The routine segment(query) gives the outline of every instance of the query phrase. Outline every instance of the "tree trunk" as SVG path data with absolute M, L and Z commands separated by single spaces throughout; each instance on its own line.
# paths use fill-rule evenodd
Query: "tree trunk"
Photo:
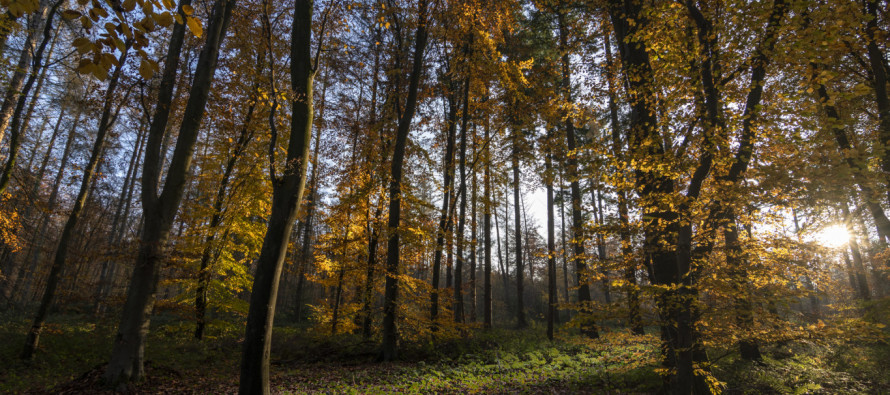
M 312 65 L 311 47 L 313 0 L 298 0 L 295 4 L 290 49 L 291 61 L 291 87 L 296 97 L 303 99 L 292 101 L 292 117 L 286 164 L 281 177 L 276 176 L 276 165 L 277 137 L 275 115 L 278 100 L 274 99 L 270 116 L 270 126 L 273 132 L 269 150 L 270 176 L 273 185 L 272 208 L 265 236 L 258 260 L 251 295 L 241 362 L 240 394 L 269 394 L 269 363 L 272 333 L 279 281 L 287 249 L 287 244 L 298 209 L 303 197 L 307 167 L 310 159 L 309 154 L 313 121 L 313 79 L 319 64 Z M 268 36 L 272 33 L 266 11 L 264 24 Z M 274 67 L 270 74 L 274 86 Z
M 8 126 L 11 131 L 10 137 L 8 158 L 0 176 L 0 197 L 4 194 L 10 183 L 23 137 L 24 130 L 21 126 L 24 108 L 27 101 L 28 95 L 38 77 L 36 71 L 40 69 L 44 50 L 49 42 L 52 31 L 52 20 L 56 11 L 61 4 L 61 0 L 46 8 L 43 8 L 34 16 L 37 20 L 35 31 L 29 34 L 26 44 L 19 62 L 18 68 L 14 74 L 10 86 L 7 90 L 3 105 L 0 109 L 0 142 Z M 30 66 L 36 73 L 30 73 L 20 92 L 17 91 L 16 84 L 21 84 L 16 78 L 19 72 L 27 74 Z M 34 50 L 37 37 L 37 30 L 42 27 L 42 39 L 39 46 Z M 15 102 L 14 109 L 11 102 Z
M 552 147 L 548 147 L 545 159 L 545 177 L 547 200 L 547 228 L 548 292 L 547 325 L 547 336 L 549 340 L 553 341 L 554 330 L 554 326 L 556 318 L 556 305 L 558 304 L 556 279 L 555 246 L 555 230 L 553 188 Z M 548 141 L 548 146 L 553 141 Z
M 103 155 L 106 142 L 106 137 L 114 122 L 111 117 L 112 107 L 121 73 L 129 52 L 130 43 L 127 42 L 109 82 L 104 99 L 104 104 L 95 141 L 86 167 L 83 172 L 80 188 L 71 211 L 65 224 L 58 244 L 42 299 L 27 337 L 26 343 L 21 355 L 21 359 L 31 359 L 38 345 L 39 339 L 49 308 L 53 301 L 61 272 L 65 265 L 71 239 L 74 237 L 74 232 L 90 191 L 97 166 Z M 47 30 L 51 28 L 52 19 L 55 8 L 50 13 L 47 24 Z M 40 50 L 35 58 L 39 62 Z
M 468 77 L 464 82 L 463 104 L 464 104 L 462 119 L 460 138 L 460 162 L 459 166 L 460 172 L 460 185 L 458 193 L 460 201 L 459 206 L 457 238 L 457 260 L 455 270 L 454 295 L 454 321 L 458 323 L 464 323 L 463 282 L 464 254 L 467 197 L 466 188 L 466 162 L 467 140 L 467 123 L 469 115 L 469 91 L 470 81 Z
M 439 287 L 443 249 L 447 235 L 452 212 L 451 203 L 453 192 L 453 181 L 455 164 L 454 159 L 457 109 L 457 105 L 453 95 L 448 95 L 448 112 L 447 117 L 448 123 L 445 155 L 443 159 L 443 199 L 437 233 L 432 272 L 432 282 L 430 318 L 435 329 L 439 306 Z
M 471 190 L 471 216 L 470 227 L 471 231 L 470 240 L 470 276 L 468 285 L 469 289 L 469 314 L 471 323 L 475 323 L 477 319 L 476 275 L 477 271 L 477 181 L 477 167 L 475 164 L 479 162 L 476 160 L 472 169 Z M 478 158 L 478 154 L 476 147 L 476 130 L 474 125 L 473 135 L 472 139 L 473 143 L 473 157 Z
M 32 60 L 36 52 L 37 41 L 39 32 L 45 20 L 46 20 L 51 7 L 47 1 L 41 1 L 38 10 L 30 16 L 33 29 L 29 30 L 24 43 L 16 66 L 10 79 L 5 91 L 3 103 L 0 107 L 0 141 L 1 143 L 13 116 L 14 110 L 21 96 L 27 96 L 27 92 L 22 90 L 26 77 L 31 74 Z M 2 42 L 5 46 L 5 41 L 8 36 L 4 33 L 2 36 Z M 0 188 L 1 194 L 5 188 Z M 12 151 L 10 151 L 10 158 L 12 158 Z M 5 16 L 9 17 L 8 11 Z
M 491 165 L 490 144 L 490 127 L 488 118 L 486 116 L 485 134 L 484 159 L 484 165 L 483 186 L 484 190 L 483 197 L 483 252 L 484 250 L 483 275 L 483 325 L 485 329 L 491 329 L 492 325 L 492 295 L 491 272 L 491 217 L 492 213 L 491 200 L 491 178 L 490 169 Z M 500 258 L 500 244 L 498 240 L 498 258 Z
M 229 183 L 238 161 L 243 155 L 254 133 L 250 127 L 252 121 L 258 94 L 255 93 L 249 102 L 251 103 L 246 111 L 246 115 L 231 155 L 227 160 L 222 178 L 218 186 L 213 205 L 213 213 L 208 227 L 201 258 L 195 297 L 196 325 L 194 336 L 197 340 L 202 340 L 206 323 L 205 319 L 207 303 L 207 291 L 212 277 L 211 264 L 217 229 L 222 223 L 224 211 L 224 205 Z M 262 52 L 258 57 L 257 71 L 259 75 L 263 69 L 261 65 L 265 56 Z M 254 90 L 258 93 L 260 85 L 256 84 Z M 226 242 L 223 237 L 222 243 Z
M 878 134 L 883 152 L 881 160 L 881 168 L 887 181 L 890 181 L 890 132 L 890 98 L 887 91 L 888 78 L 887 73 L 888 67 L 885 55 L 879 45 L 880 37 L 885 37 L 878 25 L 879 20 L 878 9 L 879 0 L 864 0 L 867 16 L 869 17 L 866 27 L 867 51 L 872 80 L 873 89 L 875 94 L 875 102 L 878 110 L 879 128 Z M 887 191 L 888 200 L 890 200 L 890 187 Z
M 632 333 L 639 335 L 645 334 L 640 311 L 639 293 L 636 276 L 637 266 L 633 256 L 633 249 L 631 235 L 626 191 L 620 188 L 617 192 L 618 202 L 618 211 L 620 226 L 619 236 L 621 244 L 622 259 L 623 263 L 624 279 L 627 284 L 626 288 L 628 309 L 628 319 Z M 615 86 L 615 70 L 612 57 L 610 38 L 611 34 L 607 33 L 604 38 L 604 44 L 607 64 L 606 68 L 608 88 L 612 146 L 613 156 L 621 165 L 625 165 L 618 114 L 617 97 L 617 90 Z
M 164 259 L 165 249 L 174 218 L 181 202 L 190 167 L 194 149 L 216 67 L 220 47 L 225 36 L 235 0 L 217 0 L 213 6 L 207 29 L 205 43 L 199 57 L 179 131 L 176 147 L 167 172 L 166 181 L 162 191 L 158 193 L 161 172 L 160 151 L 167 124 L 185 28 L 183 24 L 175 24 L 168 51 L 154 115 L 148 136 L 142 176 L 143 230 L 141 244 L 131 279 L 118 331 L 114 339 L 111 357 L 103 378 L 109 387 L 125 388 L 127 382 L 140 380 L 144 375 L 144 344 L 149 328 L 149 324 L 158 282 L 160 266 Z M 190 0 L 182 0 L 179 11 Z
M 528 325 L 525 317 L 524 300 L 524 267 L 522 245 L 522 237 L 520 191 L 519 146 L 518 148 L 520 131 L 514 128 L 513 130 L 512 153 L 513 193 L 514 199 L 515 241 L 514 249 L 516 258 L 516 268 L 517 290 L 516 300 L 517 302 L 517 327 L 521 329 Z
M 399 230 L 401 214 L 401 192 L 402 170 L 409 131 L 416 108 L 419 86 L 423 69 L 423 56 L 427 41 L 427 0 L 420 0 L 418 7 L 418 16 L 412 67 L 404 110 L 399 120 L 391 168 L 391 175 L 389 193 L 390 202 L 388 223 L 389 237 L 387 248 L 386 275 L 384 303 L 383 337 L 380 360 L 391 361 L 397 358 L 397 344 L 398 340 L 397 319 L 397 310 L 399 265 Z
M 567 147 L 569 154 L 566 160 L 567 177 L 570 181 L 572 216 L 572 244 L 574 252 L 573 258 L 578 282 L 578 298 L 579 308 L 587 315 L 592 313 L 590 303 L 589 275 L 584 257 L 585 253 L 584 243 L 585 239 L 580 186 L 578 178 L 578 166 L 574 151 L 576 147 L 575 131 L 573 118 L 569 116 L 566 120 Z M 562 12 L 558 14 L 559 30 L 559 42 L 562 53 L 562 76 L 561 80 L 564 97 L 569 103 L 573 103 L 571 91 L 571 78 L 569 54 L 567 50 L 567 28 L 565 24 L 565 16 Z M 592 338 L 598 338 L 599 334 L 595 321 L 589 317 L 585 317 L 581 325 L 582 332 Z

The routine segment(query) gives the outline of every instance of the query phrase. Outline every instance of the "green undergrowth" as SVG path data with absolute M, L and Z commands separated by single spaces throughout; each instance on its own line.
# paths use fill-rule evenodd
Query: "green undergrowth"
M 662 381 L 656 372 L 660 356 L 657 335 L 632 336 L 619 329 L 604 332 L 600 339 L 590 340 L 563 330 L 552 343 L 545 338 L 543 328 L 534 327 L 520 331 L 509 329 L 471 329 L 454 338 L 424 339 L 403 343 L 398 362 L 377 363 L 378 339 L 365 340 L 359 335 L 326 336 L 301 327 L 280 325 L 274 331 L 272 362 L 272 387 L 275 393 L 335 393 L 339 394 L 416 393 L 656 393 Z M 783 394 L 890 393 L 890 347 L 883 343 L 823 339 L 788 342 L 763 346 L 764 361 L 758 364 L 740 360 L 732 350 L 711 350 L 714 376 L 726 394 Z M 95 392 L 101 390 L 100 373 L 109 353 L 116 320 L 79 314 L 51 315 L 34 360 L 27 362 L 18 359 L 30 321 L 24 316 L 7 313 L 0 316 L 0 393 L 43 392 Z M 243 328 L 237 321 L 218 320 L 210 323 L 205 340 L 198 342 L 192 338 L 193 324 L 176 315 L 166 313 L 155 316 L 146 349 L 147 380 L 134 387 L 135 393 L 230 393 L 236 391 Z

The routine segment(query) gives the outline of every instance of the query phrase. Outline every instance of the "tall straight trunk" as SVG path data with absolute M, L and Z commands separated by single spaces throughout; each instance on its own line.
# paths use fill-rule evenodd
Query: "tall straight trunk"
M 335 335 L 337 332 L 343 287 L 343 280 L 345 275 L 347 262 L 349 261 L 348 252 L 348 246 L 350 242 L 349 233 L 349 225 L 351 221 L 352 210 L 353 208 L 351 204 L 346 204 L 346 217 L 344 223 L 345 223 L 342 241 L 342 257 L 339 266 L 337 285 L 335 293 L 334 303 L 332 311 L 332 315 L 331 336 Z M 356 170 L 357 151 L 358 147 L 359 128 L 354 128 L 353 139 L 351 143 L 352 149 L 350 162 L 346 170 L 347 174 Z M 349 186 L 346 192 L 347 197 L 353 195 L 353 187 Z M 360 109 L 362 105 L 362 96 L 360 95 L 357 106 Z
M 567 249 L 566 238 L 565 211 L 564 201 L 565 193 L 564 189 L 562 187 L 562 183 L 560 183 L 560 208 L 561 226 L 560 230 L 561 238 L 561 250 L 563 271 L 564 299 L 566 303 L 570 303 L 569 294 L 569 280 L 570 276 L 568 266 L 568 260 L 569 250 Z
M 787 7 L 783 0 L 774 0 L 763 38 L 754 51 L 748 92 L 743 113 L 742 128 L 738 150 L 728 171 L 715 178 L 722 185 L 740 185 L 754 153 L 755 124 L 760 113 L 761 102 L 767 67 L 770 62 L 770 53 L 774 48 Z M 750 300 L 750 286 L 747 269 L 747 253 L 740 244 L 735 205 L 721 197 L 717 201 L 715 207 L 717 221 L 714 225 L 718 225 L 723 221 L 724 228 L 723 233 L 727 250 L 726 257 L 732 282 L 739 292 L 735 302 L 737 320 L 743 328 L 749 328 L 753 326 L 754 317 Z M 717 94 L 708 92 L 712 89 L 709 75 L 703 74 L 703 81 L 705 86 L 708 117 L 718 133 L 722 134 L 719 130 L 722 126 L 722 115 L 716 116 L 711 114 L 722 110 Z M 711 52 L 716 51 L 716 44 L 712 44 L 710 22 L 705 20 L 700 13 L 696 13 L 694 7 L 689 7 L 699 27 L 699 40 L 711 48 Z M 747 360 L 761 360 L 762 358 L 756 339 L 749 337 L 740 340 L 739 345 L 741 357 Z M 684 233 L 689 234 L 691 225 L 685 224 Z M 702 66 L 703 72 L 713 59 L 707 58 L 708 62 Z M 700 167 L 709 167 L 710 163 L 703 162 Z M 713 68 L 719 70 L 720 65 L 714 62 Z
M 369 235 L 368 256 L 366 280 L 363 298 L 363 317 L 362 332 L 363 338 L 367 340 L 371 337 L 372 324 L 373 320 L 372 314 L 373 292 L 373 288 L 377 262 L 377 253 L 379 241 L 379 235 L 377 223 L 382 215 L 382 196 L 381 196 L 376 207 L 373 219 L 369 219 Z
M 505 209 L 503 216 L 503 220 L 505 225 L 503 257 L 503 259 L 499 261 L 500 268 L 502 273 L 503 289 L 504 295 L 503 299 L 507 306 L 510 307 L 509 286 L 508 288 L 509 278 L 508 272 L 509 266 L 509 261 L 510 245 L 509 240 L 510 236 L 509 229 L 510 216 L 509 211 L 510 204 L 509 199 L 509 185 L 505 185 L 504 195 Z M 498 237 L 500 239 L 499 234 Z
M 549 340 L 553 341 L 554 327 L 556 319 L 556 305 L 558 304 L 557 291 L 555 254 L 556 256 L 555 243 L 555 229 L 553 187 L 552 148 L 547 148 L 545 160 L 545 175 L 547 207 L 547 234 L 548 296 L 547 319 L 547 336 Z
M 443 158 L 443 199 L 437 232 L 432 273 L 432 284 L 430 318 L 435 328 L 439 308 L 439 287 L 443 250 L 448 232 L 452 210 L 451 205 L 455 164 L 454 159 L 457 109 L 457 104 L 453 94 L 448 96 L 447 131 L 445 156 Z
M 31 191 L 30 195 L 36 197 L 44 178 L 49 161 L 52 156 L 51 154 L 55 147 L 55 143 L 59 135 L 62 122 L 65 117 L 65 108 L 62 108 L 54 126 L 48 143 L 47 148 L 35 179 L 35 183 Z
M 305 218 L 299 258 L 297 276 L 296 303 L 296 317 L 298 322 L 302 320 L 303 300 L 306 268 L 310 261 L 312 252 L 313 223 L 315 212 L 317 195 L 320 162 L 318 160 L 321 130 L 315 134 L 314 149 L 313 147 L 312 161 L 313 165 L 309 183 L 310 187 Z
M 477 166 L 474 165 L 472 170 L 471 189 L 471 214 L 470 227 L 471 231 L 470 240 L 470 273 L 468 286 L 469 288 L 469 314 L 471 323 L 477 322 L 477 287 L 476 283 L 477 265 L 477 205 Z M 478 159 L 476 145 L 476 130 L 474 125 L 472 141 L 473 141 L 473 157 Z
M 59 1 L 52 7 L 47 0 L 42 0 L 38 6 L 38 10 L 29 16 L 31 28 L 26 37 L 15 68 L 6 88 L 3 101 L 0 107 L 0 142 L 2 142 L 11 120 L 17 103 L 23 95 L 27 98 L 27 93 L 22 89 L 26 79 L 29 75 L 33 75 L 31 71 L 32 60 L 37 50 L 37 41 L 41 30 L 51 8 L 58 7 Z M 7 35 L 2 33 L 2 41 L 4 45 Z M 4 186 L 0 190 L 1 194 L 5 188 Z M 0 50 L 4 49 L 0 45 Z
M 71 211 L 65 224 L 59 241 L 41 301 L 38 310 L 28 334 L 25 346 L 21 354 L 21 359 L 31 359 L 38 345 L 39 339 L 49 308 L 53 301 L 61 272 L 65 265 L 70 243 L 87 199 L 97 167 L 103 155 L 106 142 L 106 136 L 113 125 L 112 112 L 113 103 L 120 76 L 128 55 L 131 43 L 127 42 L 121 54 L 106 91 L 103 109 L 99 122 L 99 126 L 87 165 L 83 172 L 80 188 Z M 50 13 L 47 22 L 46 29 L 50 30 L 55 7 Z M 40 50 L 35 58 L 39 61 Z
M 399 230 L 401 215 L 401 194 L 402 170 L 410 127 L 416 108 L 419 86 L 423 69 L 423 57 L 427 42 L 427 0 L 420 0 L 418 7 L 418 15 L 412 67 L 404 110 L 398 122 L 397 132 L 391 166 L 391 176 L 389 190 L 390 205 L 388 222 L 389 238 L 387 246 L 386 276 L 384 302 L 383 336 L 380 359 L 387 361 L 391 361 L 397 358 L 397 344 L 398 340 L 397 319 L 399 260 Z
M 11 290 L 13 295 L 18 294 L 25 300 L 25 295 L 30 294 L 30 287 L 33 285 L 31 280 L 39 262 L 40 249 L 35 246 L 44 244 L 38 240 L 46 237 L 45 231 L 49 225 L 52 215 L 57 209 L 58 197 L 64 175 L 69 163 L 77 135 L 77 130 L 82 114 L 82 110 L 78 109 L 76 116 L 69 131 L 58 170 L 54 179 L 52 188 L 47 203 L 46 209 L 42 216 L 32 241 L 32 250 L 30 256 L 27 261 L 20 266 L 16 280 Z
M 578 165 L 574 152 L 576 145 L 574 119 L 570 116 L 566 118 L 565 124 L 567 139 L 567 148 L 570 153 L 566 160 L 566 167 L 567 177 L 570 182 L 572 217 L 572 244 L 574 253 L 573 257 L 578 283 L 578 301 L 581 310 L 587 314 L 592 313 L 590 303 L 589 275 L 584 257 L 585 253 L 584 243 L 585 239 L 580 186 L 578 178 Z M 573 103 L 571 88 L 571 68 L 567 42 L 567 29 L 564 12 L 557 14 L 559 27 L 559 46 L 562 52 L 561 63 L 561 81 L 564 97 L 569 103 Z M 593 339 L 599 337 L 597 326 L 593 319 L 586 317 L 581 325 L 582 332 Z
M 137 133 L 137 139 L 134 145 L 123 187 L 117 202 L 114 216 L 112 221 L 111 230 L 107 239 L 111 252 L 115 251 L 115 246 L 121 239 L 126 221 L 124 216 L 129 214 L 123 210 L 127 205 L 131 196 L 137 172 L 138 158 L 140 157 L 144 141 L 145 133 L 145 129 L 141 127 Z M 110 287 L 108 283 L 113 274 L 112 261 L 111 257 L 106 257 L 102 262 L 100 271 L 98 284 L 96 288 L 96 297 L 94 309 L 95 314 L 102 312 L 104 306 L 103 302 Z
M 890 181 L 890 143 L 890 100 L 887 89 L 888 78 L 887 73 L 889 69 L 885 55 L 879 44 L 884 33 L 879 26 L 879 17 L 878 13 L 880 0 L 863 0 L 868 18 L 866 28 L 867 52 L 871 74 L 876 106 L 878 111 L 879 129 L 878 134 L 883 152 L 881 159 L 881 168 L 887 181 Z M 888 200 L 890 200 L 890 187 L 887 191 Z M 882 40 L 886 42 L 886 37 Z
M 486 121 L 484 134 L 486 143 L 484 147 L 484 155 L 483 196 L 483 250 L 484 254 L 483 261 L 483 327 L 489 330 L 492 326 L 492 302 L 491 265 L 491 218 L 492 212 L 491 201 L 491 176 L 490 169 L 491 165 L 490 144 L 490 127 L 488 118 L 486 116 Z M 500 245 L 498 240 L 498 258 L 500 258 Z
M 464 322 L 463 281 L 465 234 L 467 197 L 466 168 L 467 136 L 467 132 L 469 113 L 469 95 L 470 81 L 468 77 L 464 82 L 463 103 L 463 111 L 461 124 L 460 143 L 459 154 L 460 152 L 460 159 L 459 170 L 460 168 L 459 206 L 457 238 L 457 260 L 455 270 L 454 295 L 454 321 L 460 323 Z
M 369 239 L 368 246 L 368 258 L 364 292 L 363 297 L 362 315 L 363 319 L 362 328 L 363 339 L 367 340 L 371 337 L 373 320 L 372 309 L 377 261 L 377 253 L 379 242 L 378 222 L 382 215 L 383 195 L 378 198 L 373 218 L 367 218 Z M 377 125 L 377 95 L 379 82 L 380 62 L 380 45 L 375 47 L 374 73 L 371 96 L 369 130 L 379 129 Z M 381 30 L 378 26 L 376 33 L 376 43 L 381 41 Z M 368 215 L 370 211 L 372 194 L 368 194 Z M 385 160 L 384 154 L 380 154 L 381 163 Z
M 164 258 L 168 237 L 181 201 L 189 172 L 194 149 L 216 67 L 219 50 L 226 33 L 235 0 L 218 0 L 214 3 L 205 34 L 205 42 L 198 60 L 179 131 L 176 145 L 162 191 L 158 191 L 162 164 L 160 157 L 161 144 L 166 130 L 185 28 L 183 24 L 175 24 L 168 49 L 165 67 L 161 81 L 155 112 L 149 132 L 143 164 L 142 191 L 143 223 L 141 242 L 117 333 L 114 339 L 111 357 L 103 376 L 108 387 L 124 388 L 128 382 L 140 380 L 144 375 L 144 345 L 148 330 L 159 278 L 159 270 Z M 180 3 L 178 13 L 190 0 L 184 0 Z
M 619 47 L 619 51 L 627 81 L 630 105 L 630 128 L 628 132 L 628 145 L 635 150 L 629 153 L 635 158 L 657 161 L 666 155 L 656 128 L 658 122 L 655 113 L 655 93 L 653 89 L 653 73 L 649 57 L 643 42 L 627 40 L 647 28 L 649 22 L 644 16 L 641 3 L 629 0 L 610 0 L 607 7 Z M 663 390 L 668 393 L 711 393 L 703 376 L 696 376 L 692 350 L 696 339 L 692 308 L 685 303 L 678 303 L 674 292 L 661 292 L 656 300 L 662 322 L 663 365 L 672 372 L 665 377 Z M 689 271 L 689 266 L 679 267 L 677 250 L 672 247 L 674 236 L 679 233 L 676 210 L 651 204 L 643 206 L 644 248 L 652 262 L 652 284 L 679 288 L 685 285 L 683 281 Z M 644 200 L 654 194 L 672 195 L 674 191 L 673 179 L 655 169 L 639 169 L 635 171 L 636 188 Z
M 515 245 L 517 290 L 516 300 L 517 302 L 517 328 L 523 328 L 527 326 L 524 308 L 524 269 L 522 245 L 522 230 L 520 213 L 521 211 L 520 192 L 519 146 L 519 130 L 513 129 L 512 155 L 513 191 L 514 200 L 515 238 Z
M 631 235 L 627 194 L 625 190 L 619 189 L 617 193 L 618 200 L 617 205 L 620 226 L 619 237 L 621 245 L 622 265 L 626 287 L 628 311 L 628 320 L 632 333 L 639 335 L 645 334 L 640 311 L 639 293 L 636 276 L 637 266 L 633 256 L 633 249 Z M 611 128 L 612 152 L 614 157 L 621 165 L 625 164 L 621 138 L 621 132 L 618 115 L 617 92 L 615 85 L 616 78 L 612 55 L 612 46 L 610 42 L 611 34 L 607 34 L 603 37 L 607 64 L 606 67 L 608 90 L 609 113 Z
M 605 302 L 608 304 L 612 304 L 611 292 L 607 267 L 606 265 L 607 257 L 604 235 L 598 232 L 596 236 L 596 244 L 598 257 L 601 267 L 601 274 L 602 276 L 601 283 L 603 290 Z M 592 200 L 594 204 L 594 209 L 595 221 L 597 225 L 602 226 L 604 225 L 604 217 L 602 205 L 602 193 L 594 185 L 592 188 L 593 193 Z
M 32 72 L 28 76 L 27 80 L 21 88 L 21 92 L 15 92 L 12 85 L 8 88 L 3 105 L 0 109 L 0 141 L 2 141 L 3 134 L 7 128 L 11 130 L 8 157 L 0 175 L 0 197 L 4 194 L 11 180 L 24 132 L 22 125 L 23 112 L 29 93 L 38 77 L 37 73 Z M 34 46 L 37 38 L 37 28 L 30 34 L 19 63 L 19 67 L 13 75 L 12 84 L 17 84 L 16 77 L 19 72 L 27 73 L 30 66 L 35 72 L 42 67 L 43 54 L 52 34 L 52 20 L 58 8 L 61 4 L 61 0 L 57 0 L 54 4 L 34 16 L 36 21 L 35 25 L 42 27 L 42 40 L 35 50 Z M 14 108 L 11 106 L 14 100 Z
M 290 56 L 291 89 L 299 100 L 292 101 L 290 138 L 288 143 L 286 161 L 280 178 L 276 173 L 277 133 L 275 115 L 278 100 L 274 98 L 269 122 L 272 133 L 269 150 L 269 172 L 273 187 L 272 206 L 263 243 L 258 260 L 251 294 L 241 361 L 239 394 L 269 394 L 269 365 L 272 333 L 279 281 L 292 228 L 303 196 L 308 165 L 314 112 L 313 103 L 313 80 L 319 64 L 312 65 L 311 53 L 313 5 L 313 0 L 299 0 L 295 3 L 291 35 Z M 264 29 L 267 36 L 272 36 L 269 20 L 269 3 L 264 3 Z M 270 67 L 270 78 L 274 88 L 275 67 Z
M 61 25 L 59 25 L 52 34 L 50 40 L 49 48 L 45 57 L 47 66 L 40 67 L 38 64 L 35 73 L 39 68 L 39 75 L 31 97 L 29 101 L 27 109 L 24 114 L 20 127 L 20 133 L 27 135 L 33 115 L 35 109 L 40 100 L 47 74 L 52 58 L 58 39 L 58 35 Z M 31 168 L 31 163 L 39 150 L 38 149 L 39 144 L 35 144 L 34 149 L 29 160 L 28 168 Z M 43 126 L 38 131 L 38 137 L 42 137 Z M 45 126 L 47 119 L 43 121 Z M 47 23 L 51 24 L 51 21 Z M 38 142 L 41 140 L 38 138 Z
M 223 220 L 225 199 L 231 179 L 238 161 L 243 155 L 254 134 L 250 126 L 253 119 L 259 90 L 259 84 L 255 84 L 249 106 L 246 111 L 246 115 L 231 154 L 227 159 L 222 178 L 219 183 L 213 204 L 213 213 L 211 217 L 204 242 L 198 275 L 198 283 L 195 293 L 195 314 L 196 324 L 194 336 L 198 341 L 203 338 L 206 322 L 207 292 L 212 276 L 211 268 L 213 253 L 215 246 L 216 233 Z M 258 56 L 256 70 L 259 75 L 262 71 L 265 55 L 262 51 Z

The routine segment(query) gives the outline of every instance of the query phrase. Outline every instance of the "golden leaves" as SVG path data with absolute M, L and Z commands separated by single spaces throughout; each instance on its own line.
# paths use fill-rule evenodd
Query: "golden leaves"
M 203 33 L 203 29 L 201 24 L 196 18 L 190 17 L 186 18 L 187 25 L 189 29 L 195 36 L 200 38 Z

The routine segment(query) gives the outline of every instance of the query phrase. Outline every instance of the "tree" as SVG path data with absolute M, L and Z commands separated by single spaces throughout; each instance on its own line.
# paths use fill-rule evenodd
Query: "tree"
M 184 23 L 176 23 L 170 40 L 153 119 L 150 127 L 143 166 L 142 198 L 143 214 L 143 227 L 140 249 L 130 283 L 125 304 L 110 360 L 103 377 L 110 387 L 120 387 L 131 381 L 141 380 L 144 375 L 144 345 L 147 334 L 156 291 L 160 266 L 164 258 L 166 245 L 175 216 L 182 199 L 198 134 L 210 88 L 216 69 L 219 51 L 225 37 L 235 0 L 216 0 L 213 5 L 206 33 L 206 40 L 200 54 L 180 127 L 176 145 L 162 190 L 158 191 L 162 167 L 160 157 L 161 146 L 165 136 L 185 29 Z M 180 3 L 177 13 L 184 16 L 183 9 L 190 4 L 186 0 Z
M 397 358 L 397 349 L 398 333 L 396 319 L 399 288 L 399 227 L 401 219 L 401 193 L 402 171 L 410 126 L 417 106 L 418 91 L 423 69 L 423 59 L 427 41 L 427 27 L 428 5 L 426 0 L 419 0 L 417 16 L 413 60 L 406 99 L 403 112 L 399 118 L 391 166 L 391 175 L 389 189 L 389 216 L 387 226 L 390 234 L 387 245 L 386 277 L 385 288 L 383 334 L 380 360 L 391 361 Z

